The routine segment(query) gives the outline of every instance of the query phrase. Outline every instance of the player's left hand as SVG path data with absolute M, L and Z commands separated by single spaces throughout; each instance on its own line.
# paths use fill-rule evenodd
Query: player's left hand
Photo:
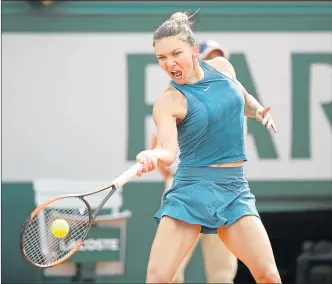
M 262 125 L 263 125 L 268 129 L 272 128 L 275 133 L 277 133 L 277 129 L 271 114 L 270 111 L 270 107 L 264 109 L 263 107 L 258 109 L 257 108 L 256 115 L 256 119 L 262 123 Z

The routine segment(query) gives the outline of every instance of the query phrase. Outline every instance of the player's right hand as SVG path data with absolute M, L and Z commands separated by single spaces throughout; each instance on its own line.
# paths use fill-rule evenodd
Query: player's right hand
M 141 163 L 143 165 L 142 169 L 137 172 L 137 176 L 141 176 L 144 172 L 145 173 L 155 170 L 157 165 L 158 159 L 157 155 L 156 154 L 153 150 L 144 150 L 137 155 L 136 158 L 137 163 Z

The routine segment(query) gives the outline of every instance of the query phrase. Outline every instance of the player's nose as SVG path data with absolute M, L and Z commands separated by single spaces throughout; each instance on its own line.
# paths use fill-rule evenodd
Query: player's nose
M 170 69 L 176 65 L 175 61 L 171 59 L 167 59 L 166 65 L 167 63 L 167 68 Z

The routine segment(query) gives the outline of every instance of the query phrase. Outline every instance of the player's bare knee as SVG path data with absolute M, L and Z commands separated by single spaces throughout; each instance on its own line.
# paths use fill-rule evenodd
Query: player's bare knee
M 281 283 L 281 279 L 278 271 L 276 266 L 272 265 L 270 266 L 266 266 L 260 270 L 259 274 L 255 276 L 255 279 L 257 283 L 273 283 L 273 284 L 277 283 Z
M 207 283 L 233 283 L 237 270 L 237 265 L 233 266 L 229 265 L 230 266 L 215 267 L 206 269 L 206 275 Z
M 173 276 L 172 274 L 161 267 L 160 268 L 154 267 L 149 267 L 147 272 L 147 276 L 146 283 L 171 283 Z
M 171 283 L 175 283 L 180 284 L 184 283 L 184 274 L 182 273 L 177 273 L 172 280 Z

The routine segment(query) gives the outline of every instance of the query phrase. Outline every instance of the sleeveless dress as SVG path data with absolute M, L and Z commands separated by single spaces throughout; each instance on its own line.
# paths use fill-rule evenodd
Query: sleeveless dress
M 244 96 L 236 83 L 205 62 L 199 62 L 204 72 L 204 78 L 196 83 L 180 85 L 173 81 L 169 82 L 184 95 L 187 101 L 187 113 L 184 119 L 177 125 L 178 133 L 178 141 L 180 152 L 179 164 L 171 187 L 165 194 L 160 208 L 154 216 L 158 223 L 164 215 L 189 223 L 201 225 L 201 233 L 209 234 L 217 233 L 217 229 L 223 225 L 229 226 L 241 217 L 247 215 L 253 215 L 259 217 L 255 204 L 255 197 L 251 192 L 244 174 L 244 167 L 209 167 L 209 165 L 231 162 L 246 161 L 244 137 Z

